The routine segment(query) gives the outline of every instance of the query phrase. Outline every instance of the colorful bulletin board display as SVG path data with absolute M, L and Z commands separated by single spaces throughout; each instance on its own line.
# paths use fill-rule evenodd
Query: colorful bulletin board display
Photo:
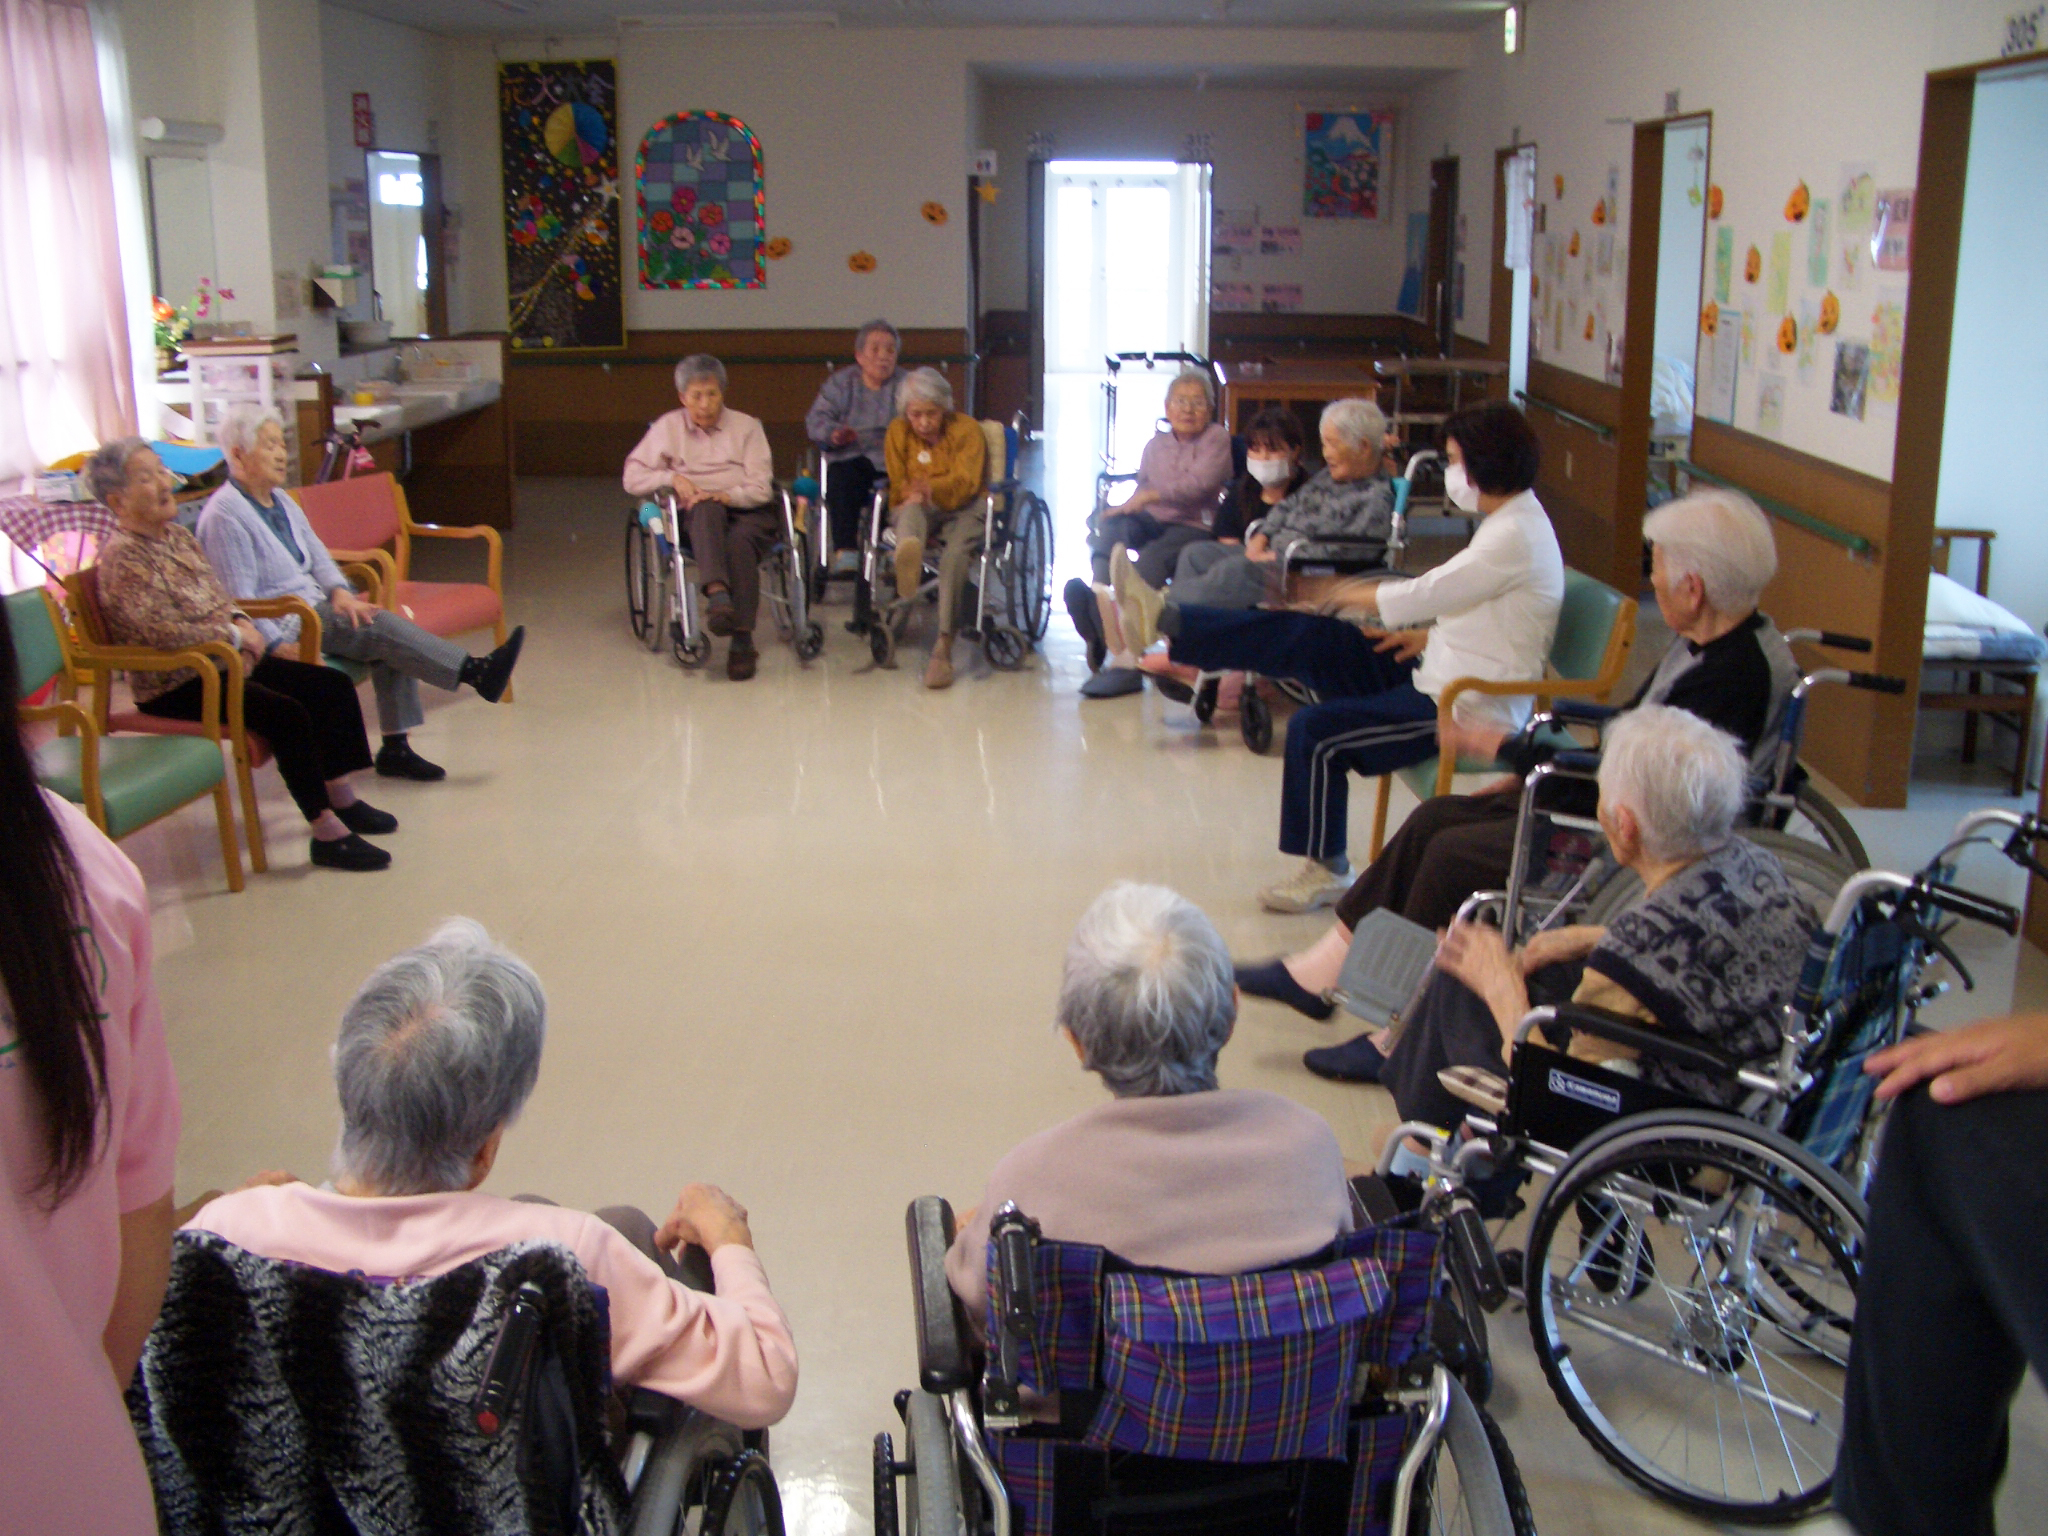
M 717 111 L 686 111 L 656 122 L 641 142 L 636 160 L 640 287 L 647 289 L 755 289 L 766 286 L 766 251 L 764 165 L 760 139 L 737 118 Z
M 564 351 L 620 349 L 625 345 L 623 248 L 620 223 L 616 121 L 616 66 L 613 60 L 550 61 L 499 65 L 500 136 L 504 187 L 510 345 L 515 349 Z
M 1304 118 L 1304 213 L 1307 217 L 1353 219 L 1376 222 L 1387 216 L 1387 190 L 1390 186 L 1393 116 L 1390 112 L 1352 110 L 1344 111 L 1308 111 Z

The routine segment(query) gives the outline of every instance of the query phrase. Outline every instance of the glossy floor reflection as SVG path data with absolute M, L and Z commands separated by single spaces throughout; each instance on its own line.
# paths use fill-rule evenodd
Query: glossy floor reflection
M 1318 923 L 1259 912 L 1251 893 L 1286 868 L 1273 849 L 1280 762 L 1147 697 L 1083 705 L 1079 646 L 1059 616 L 1050 650 L 1017 675 L 991 674 L 972 649 L 951 692 L 920 689 L 923 643 L 914 638 L 898 672 L 877 672 L 830 607 L 826 655 L 806 670 L 771 644 L 756 682 L 739 686 L 636 647 L 623 621 L 617 492 L 598 482 L 527 482 L 506 575 L 515 617 L 530 625 L 515 705 L 441 696 L 416 744 L 451 772 L 442 786 L 366 782 L 365 794 L 403 819 L 388 874 L 359 877 L 309 869 L 302 832 L 272 770 L 262 775 L 274 869 L 227 894 L 207 809 L 192 808 L 127 843 L 149 878 L 157 911 L 160 979 L 185 1101 L 180 1197 L 275 1166 L 322 1178 L 337 1126 L 327 1058 L 337 1014 L 366 971 L 452 913 L 472 915 L 536 966 L 550 992 L 551 1032 L 539 1087 L 491 1182 L 586 1207 L 628 1199 L 659 1213 L 689 1179 L 721 1182 L 751 1209 L 767 1270 L 793 1318 L 805 1369 L 798 1405 L 773 1442 L 793 1530 L 816 1536 L 868 1528 L 868 1445 L 915 1374 L 902 1233 L 905 1202 L 926 1190 L 971 1203 L 990 1164 L 1021 1137 L 1094 1101 L 1100 1091 L 1050 1034 L 1063 943 L 1086 901 L 1118 877 L 1165 881 L 1207 908 L 1237 952 L 1256 957 L 1298 944 Z M 1499 1404 L 1546 1533 L 1699 1530 L 1622 1485 L 1572 1431 L 1537 1375 L 1519 1316 L 1495 1320 L 1503 1377 Z M 1225 1083 L 1285 1091 L 1329 1117 L 1351 1158 L 1366 1159 L 1378 1092 L 1324 1083 L 1302 1072 L 1299 1053 L 1334 1034 L 1281 1009 L 1249 1005 L 1222 1065 Z M 2048 996 L 2039 960 L 2002 941 L 1977 950 L 1983 1003 Z M 1880 858 L 1925 853 L 1956 810 L 1858 817 Z M 2015 1445 L 2015 1465 L 2041 1465 L 2038 1404 Z

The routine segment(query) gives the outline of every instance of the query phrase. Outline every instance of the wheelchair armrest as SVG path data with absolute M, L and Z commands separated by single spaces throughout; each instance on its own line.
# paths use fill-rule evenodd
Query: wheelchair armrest
M 1600 753 L 1590 750 L 1563 750 L 1554 754 L 1551 761 L 1564 771 L 1575 773 L 1590 774 L 1596 773 L 1600 764 Z
M 949 1203 L 938 1196 L 922 1196 L 910 1203 L 906 1215 L 906 1231 L 912 1279 L 921 1386 L 936 1396 L 972 1385 L 976 1374 L 965 1311 L 949 1285 L 944 1260 L 955 1235 L 955 1218 Z
M 1733 1080 L 1744 1064 L 1718 1051 L 1662 1029 L 1644 1028 L 1639 1022 L 1604 1008 L 1578 1003 L 1564 1003 L 1555 1008 L 1555 1022 L 1664 1061 L 1724 1075 Z
M 629 1432 L 644 1433 L 658 1441 L 672 1432 L 692 1410 L 676 1398 L 642 1387 L 636 1387 L 628 1394 L 627 1409 Z
M 1594 724 L 1602 723 L 1621 712 L 1619 708 L 1586 700 L 1567 698 L 1561 698 L 1554 701 L 1549 712 L 1555 719 L 1566 722 Z

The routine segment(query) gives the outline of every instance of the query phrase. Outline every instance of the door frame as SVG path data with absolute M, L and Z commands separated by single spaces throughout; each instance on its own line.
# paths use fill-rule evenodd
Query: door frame
M 1455 229 L 1459 208 L 1459 157 L 1447 156 L 1430 160 L 1429 226 L 1423 278 L 1424 321 L 1439 357 L 1453 356 L 1455 323 L 1453 299 L 1456 260 Z

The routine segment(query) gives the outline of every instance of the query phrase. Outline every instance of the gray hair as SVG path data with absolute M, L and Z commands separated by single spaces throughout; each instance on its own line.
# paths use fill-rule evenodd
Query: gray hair
M 1119 882 L 1096 899 L 1083 916 L 1067 948 L 1057 1018 L 1081 1046 L 1083 1061 L 1117 1097 L 1171 1096 L 1216 1088 L 1216 1059 L 1231 1035 L 1237 1011 L 1234 978 L 1229 952 L 1210 920 L 1193 904 L 1166 887 Z
M 673 377 L 676 391 L 679 395 L 685 391 L 690 383 L 701 378 L 713 378 L 723 393 L 727 386 L 727 372 L 721 361 L 710 354 L 693 354 L 683 358 L 676 364 Z
M 215 441 L 224 453 L 246 454 L 254 448 L 263 424 L 274 424 L 283 432 L 284 420 L 275 408 L 246 402 L 231 407 L 222 418 L 215 431 Z
M 1213 416 L 1216 406 L 1216 394 L 1214 378 L 1208 370 L 1191 367 L 1182 368 L 1169 383 L 1166 394 L 1169 399 L 1174 390 L 1188 384 L 1195 384 L 1201 388 Z
M 854 346 L 857 353 L 871 334 L 879 332 L 885 334 L 901 350 L 901 337 L 897 328 L 886 319 L 876 318 L 868 321 L 859 327 L 856 333 Z
M 1768 519 L 1749 497 L 1731 489 L 1701 488 L 1656 509 L 1643 520 L 1643 538 L 1663 549 L 1667 573 L 1674 577 L 1698 576 L 1707 601 L 1717 613 L 1741 618 L 1756 608 L 1763 591 L 1777 572 L 1777 552 Z
M 1661 861 L 1694 859 L 1725 845 L 1746 802 L 1746 767 L 1736 740 L 1688 711 L 1665 705 L 1643 705 L 1618 716 L 1605 730 L 1597 778 L 1602 802 L 1610 808 L 1626 805 L 1638 821 L 1646 854 Z
M 934 405 L 944 411 L 951 411 L 954 407 L 954 394 L 950 383 L 938 369 L 927 366 L 912 371 L 904 377 L 897 390 L 896 405 L 898 413 L 905 413 L 911 404 L 920 402 Z
M 149 442 L 138 436 L 127 436 L 108 441 L 99 447 L 87 462 L 84 473 L 95 498 L 105 504 L 112 495 L 124 490 L 128 477 L 128 462 L 138 451 L 153 450 Z
M 423 943 L 378 967 L 344 1012 L 333 1060 L 343 1122 L 335 1170 L 384 1196 L 446 1192 L 465 1188 L 474 1156 L 495 1131 L 517 1117 L 535 1085 L 545 1036 L 545 997 L 537 975 L 471 919 L 447 921 Z
M 1352 397 L 1334 401 L 1325 407 L 1319 419 L 1319 426 L 1329 430 L 1356 450 L 1369 449 L 1376 453 L 1382 450 L 1388 429 L 1386 417 L 1376 402 L 1367 399 Z

